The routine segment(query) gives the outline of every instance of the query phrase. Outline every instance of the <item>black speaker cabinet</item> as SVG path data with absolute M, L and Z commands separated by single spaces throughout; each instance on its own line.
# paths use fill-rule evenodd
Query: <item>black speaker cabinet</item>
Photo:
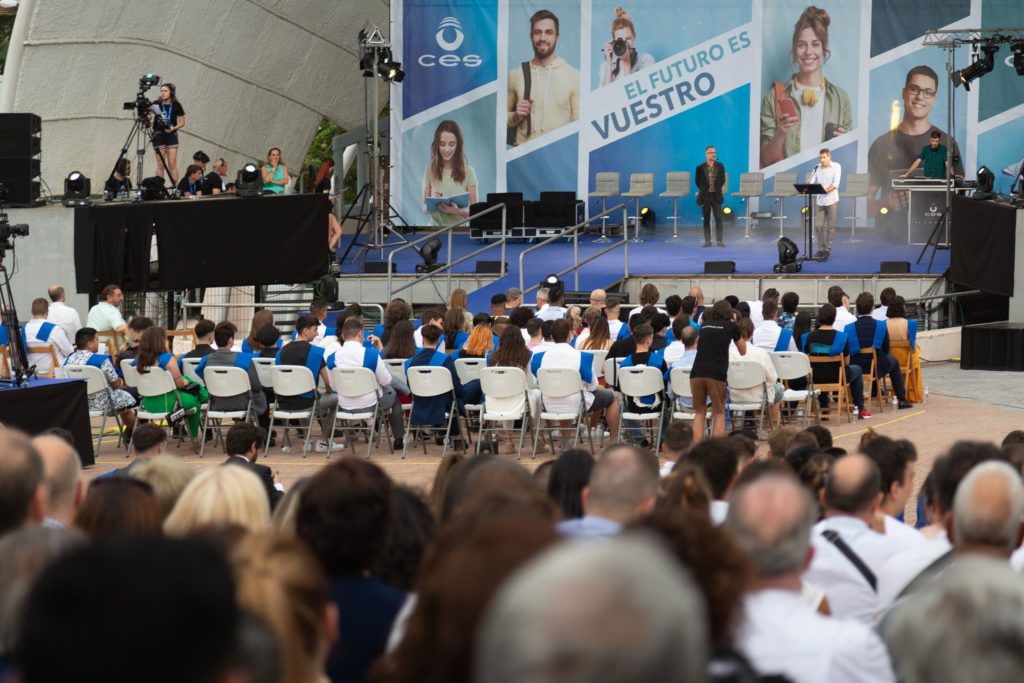
M 41 150 L 41 118 L 34 114 L 0 114 L 0 182 L 6 187 L 8 194 L 7 202 L 14 206 L 32 206 L 37 202 L 40 192 L 40 161 L 38 157 Z
M 707 274 L 735 274 L 736 266 L 734 261 L 704 261 L 704 272 Z
M 508 273 L 508 266 L 507 262 L 496 261 L 492 260 L 481 260 L 476 262 L 475 274 L 498 274 L 503 275 Z
M 910 263 L 907 261 L 881 261 L 878 272 L 881 274 L 905 274 L 910 273 Z
M 365 263 L 364 272 L 367 274 L 387 274 L 387 269 L 388 263 L 383 261 L 374 262 L 368 261 Z M 392 273 L 397 272 L 397 264 L 392 263 Z

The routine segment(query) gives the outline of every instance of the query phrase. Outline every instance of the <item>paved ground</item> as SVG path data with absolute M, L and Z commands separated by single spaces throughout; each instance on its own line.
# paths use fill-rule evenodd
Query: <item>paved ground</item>
M 990 373 L 961 371 L 955 364 L 938 364 L 925 366 L 924 377 L 929 389 L 928 401 L 906 411 L 895 411 L 890 407 L 867 421 L 839 424 L 825 423 L 833 432 L 836 444 L 851 451 L 856 449 L 859 438 L 869 427 L 884 435 L 909 439 L 917 446 L 919 457 L 915 477 L 915 487 L 920 487 L 934 460 L 957 440 L 965 439 L 999 441 L 1012 429 L 1024 429 L 1024 392 L 1020 388 L 1021 375 L 1014 373 Z M 372 459 L 386 470 L 396 481 L 428 489 L 441 456 L 441 447 L 431 444 L 425 456 L 421 449 L 411 450 L 407 461 L 385 449 L 372 455 Z M 310 453 L 305 459 L 296 453 L 286 455 L 277 447 L 262 461 L 274 469 L 279 480 L 286 487 L 299 478 L 313 474 L 328 461 L 323 454 Z M 88 469 L 85 475 L 90 478 L 125 465 L 126 459 L 111 440 L 109 446 L 106 441 L 95 466 Z M 209 450 L 203 460 L 194 454 L 187 443 L 180 449 L 172 446 L 168 452 L 178 455 L 197 468 L 218 464 L 225 458 L 222 450 Z M 529 460 L 528 451 L 521 462 L 531 469 L 544 460 L 553 457 L 549 453 L 539 454 L 537 460 Z M 359 444 L 354 457 L 363 457 L 366 444 Z M 331 457 L 353 457 L 348 451 Z M 515 459 L 514 454 L 500 457 Z

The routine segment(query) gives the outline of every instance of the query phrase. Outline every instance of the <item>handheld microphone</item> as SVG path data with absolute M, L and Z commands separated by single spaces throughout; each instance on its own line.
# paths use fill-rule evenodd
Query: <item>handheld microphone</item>
M 820 168 L 820 164 L 817 165 L 816 164 L 813 170 L 816 170 Z

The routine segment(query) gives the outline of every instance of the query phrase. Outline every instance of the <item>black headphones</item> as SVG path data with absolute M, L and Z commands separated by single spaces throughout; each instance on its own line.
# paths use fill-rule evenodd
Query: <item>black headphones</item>
M 169 90 L 172 97 L 176 97 L 176 88 L 174 84 L 169 82 L 164 83 L 164 84 Z

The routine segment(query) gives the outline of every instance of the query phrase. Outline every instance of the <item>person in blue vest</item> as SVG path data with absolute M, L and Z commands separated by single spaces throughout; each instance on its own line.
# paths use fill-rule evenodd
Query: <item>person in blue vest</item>
M 23 331 L 23 340 L 26 345 L 26 350 L 30 347 L 50 346 L 56 353 L 58 363 L 62 363 L 74 350 L 63 329 L 54 323 L 47 321 L 49 305 L 45 298 L 37 298 L 32 303 L 31 309 L 32 319 L 25 324 Z M 38 374 L 50 373 L 54 368 L 52 358 L 49 353 L 28 353 L 28 360 L 29 366 L 35 366 Z
M 357 397 L 338 396 L 339 408 L 349 412 L 357 412 L 371 407 L 379 401 L 382 411 L 388 418 L 394 440 L 394 447 L 400 449 L 404 447 L 404 430 L 402 406 L 398 399 L 398 393 L 409 395 L 409 388 L 403 379 L 392 375 L 383 361 L 379 349 L 364 347 L 364 330 L 362 320 L 355 317 L 348 317 L 341 329 L 342 345 L 327 360 L 328 368 L 343 367 L 363 367 L 374 373 L 379 386 L 377 392 Z
M 312 344 L 317 334 L 318 322 L 316 318 L 310 315 L 300 315 L 296 321 L 295 328 L 297 335 L 296 340 L 282 347 L 276 356 L 276 365 L 306 366 L 312 373 L 314 381 L 321 380 L 326 391 L 322 393 L 316 390 L 295 396 L 277 396 L 277 405 L 283 410 L 305 410 L 315 406 L 315 412 L 322 429 L 324 439 L 317 442 L 315 449 L 318 453 L 328 453 L 328 443 L 327 438 L 334 426 L 334 415 L 338 402 L 338 397 L 332 391 L 323 348 Z M 343 450 L 344 444 L 336 442 L 331 445 L 331 451 Z
M 531 362 L 531 372 L 536 376 L 541 368 L 568 368 L 578 370 L 584 387 L 585 413 L 590 416 L 591 428 L 596 427 L 602 414 L 609 428 L 611 441 L 616 441 L 618 437 L 619 406 L 613 390 L 600 388 L 594 376 L 592 354 L 574 349 L 568 342 L 570 329 L 567 321 L 563 319 L 552 322 L 551 335 L 554 345 L 546 350 L 535 353 Z M 550 411 L 571 413 L 579 408 L 579 397 L 575 395 L 543 399 L 545 406 Z
M 441 331 L 436 350 L 442 353 L 446 352 L 446 340 L 443 334 L 443 324 L 444 312 L 440 309 L 436 308 L 432 308 L 423 313 L 420 320 L 421 324 L 413 333 L 417 348 L 423 349 L 425 346 L 423 342 L 423 329 L 428 326 L 435 326 Z
M 115 370 L 110 356 L 98 354 L 99 342 L 96 329 L 86 327 L 78 330 L 75 339 L 75 349 L 65 360 L 64 365 L 82 365 L 96 367 L 102 371 L 109 385 L 106 393 L 110 400 L 109 405 L 103 391 L 88 395 L 89 411 L 107 410 L 108 416 L 119 415 L 125 426 L 125 439 L 129 442 L 135 423 L 135 413 L 136 399 L 124 389 L 124 381 Z
M 833 328 L 836 318 L 836 307 L 829 303 L 823 305 L 818 312 L 818 328 L 801 336 L 800 347 L 806 354 L 814 356 L 844 356 L 846 380 L 851 389 L 858 416 L 861 420 L 871 418 L 872 414 L 864 406 L 864 395 L 863 372 L 859 366 L 850 362 L 850 353 L 848 339 L 846 333 Z M 832 384 L 837 382 L 839 377 L 839 369 L 831 364 L 819 364 L 812 365 L 814 384 Z
M 886 322 L 873 318 L 874 300 L 872 293 L 863 292 L 856 299 L 857 320 L 847 325 L 845 331 L 852 343 L 852 349 L 855 351 L 851 361 L 859 366 L 864 373 L 870 371 L 871 360 L 870 356 L 856 352 L 862 349 L 875 347 L 877 360 L 876 375 L 879 379 L 885 375 L 889 376 L 898 401 L 898 409 L 910 409 L 914 405 L 906 400 L 906 394 L 901 367 L 890 351 L 889 337 Z
M 423 348 L 405 363 L 406 372 L 413 367 L 421 366 L 446 367 L 451 375 L 455 395 L 461 404 L 465 389 L 459 379 L 453 360 L 438 349 L 442 336 L 441 328 L 436 325 L 427 323 L 420 328 Z M 431 397 L 414 397 L 410 418 L 410 425 L 439 427 L 446 424 L 445 413 L 452 409 L 452 398 L 450 394 Z M 452 438 L 459 436 L 459 421 L 455 418 L 452 423 Z
M 143 397 L 141 403 L 146 410 L 152 412 L 170 412 L 175 409 L 176 401 L 180 400 L 181 408 L 195 411 L 187 417 L 188 430 L 193 438 L 197 435 L 200 427 L 200 415 L 199 406 L 208 401 L 209 397 L 205 387 L 201 385 L 192 385 L 190 391 L 184 391 L 191 384 L 182 375 L 175 357 L 168 351 L 167 334 L 165 328 L 153 326 L 145 331 L 140 341 L 138 354 L 132 362 L 140 374 L 145 374 L 155 367 L 168 371 L 173 379 L 177 391 L 170 391 L 163 395 Z
M 753 345 L 768 352 L 798 351 L 792 329 L 783 327 L 778 323 L 779 305 L 776 299 L 770 298 L 761 304 L 761 312 L 763 320 L 760 324 L 756 324 L 752 338 Z
M 218 349 L 203 357 L 196 369 L 196 375 L 205 380 L 205 372 L 207 367 L 236 367 L 247 371 L 251 388 L 252 410 L 262 428 L 269 429 L 269 415 L 268 400 L 260 380 L 256 365 L 252 362 L 253 354 L 232 351 L 238 329 L 232 322 L 221 322 L 216 325 L 213 332 L 213 340 Z M 211 397 L 210 408 L 215 410 L 232 411 L 244 411 L 248 400 L 245 394 L 230 397 Z M 275 445 L 272 437 L 271 445 Z

